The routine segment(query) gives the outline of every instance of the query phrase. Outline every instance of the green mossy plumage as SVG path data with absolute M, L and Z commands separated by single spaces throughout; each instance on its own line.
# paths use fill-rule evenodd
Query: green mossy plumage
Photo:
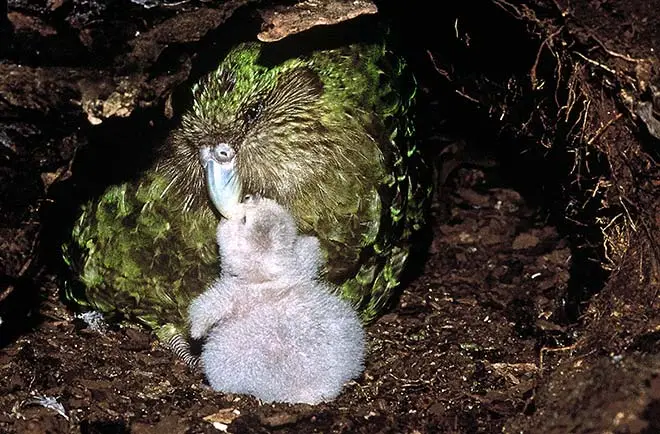
M 209 212 L 174 213 L 162 195 L 167 184 L 165 179 L 155 173 L 147 173 L 140 183 L 127 183 L 109 187 L 98 200 L 85 205 L 72 233 L 72 242 L 65 245 L 65 257 L 77 274 L 77 278 L 84 288 L 84 295 L 73 292 L 68 292 L 67 297 L 91 308 L 106 313 L 120 312 L 155 328 L 173 318 L 182 318 L 195 294 L 188 291 L 189 287 L 204 287 L 210 283 L 218 270 L 217 249 L 213 236 L 217 223 L 214 215 Z
M 318 236 L 327 260 L 325 275 L 359 309 L 366 322 L 381 312 L 394 292 L 407 259 L 413 234 L 423 226 L 431 190 L 430 176 L 417 147 L 412 144 L 413 126 L 408 112 L 414 98 L 414 89 L 401 92 L 401 78 L 407 76 L 404 64 L 389 53 L 383 45 L 351 45 L 339 49 L 319 51 L 269 67 L 259 64 L 262 45 L 248 42 L 233 49 L 217 69 L 193 88 L 193 106 L 171 136 L 167 152 L 135 182 L 109 187 L 100 198 L 85 205 L 64 253 L 84 289 L 83 294 L 71 292 L 68 297 L 104 312 L 119 311 L 156 329 L 168 324 L 169 333 L 185 324 L 186 305 L 220 274 L 214 235 L 217 219 L 210 209 L 198 147 L 223 141 L 236 147 L 236 160 L 244 194 L 259 194 L 276 200 L 291 210 L 302 232 Z

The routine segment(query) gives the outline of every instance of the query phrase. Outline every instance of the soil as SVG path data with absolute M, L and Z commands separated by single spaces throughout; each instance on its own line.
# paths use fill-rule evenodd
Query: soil
M 106 185 L 93 185 L 76 197 L 72 185 L 93 171 L 106 183 L 115 182 L 112 163 L 140 166 L 131 150 L 159 140 L 172 125 L 181 91 L 216 64 L 219 55 L 241 35 L 254 38 L 259 28 L 243 23 L 297 2 L 115 0 L 0 1 L 0 42 L 0 78 L 0 433 L 390 432 L 507 433 L 660 433 L 660 151 L 659 0 L 555 0 L 450 2 L 440 16 L 420 6 L 396 9 L 395 2 L 376 2 L 380 13 L 405 30 L 402 47 L 419 82 L 420 115 L 417 130 L 438 168 L 438 189 L 433 206 L 428 249 L 413 258 L 413 271 L 394 307 L 367 328 L 369 348 L 365 372 L 334 401 L 316 406 L 262 404 L 252 397 L 216 393 L 204 384 L 204 378 L 158 344 L 154 334 L 135 325 L 112 323 L 94 330 L 62 303 L 62 277 L 53 259 L 80 202 Z M 92 149 L 101 165 L 72 164 L 76 156 Z
M 567 330 L 551 318 L 568 286 L 571 254 L 566 240 L 544 221 L 543 213 L 529 206 L 518 192 L 493 182 L 482 169 L 467 167 L 456 170 L 440 195 L 443 200 L 434 207 L 433 240 L 423 274 L 407 286 L 397 307 L 368 327 L 369 349 L 364 375 L 347 386 L 345 392 L 334 402 L 313 407 L 304 405 L 260 405 L 254 398 L 215 393 L 204 384 L 202 375 L 193 371 L 158 344 L 155 336 L 138 328 L 114 326 L 102 333 L 90 329 L 80 320 L 75 320 L 59 300 L 57 286 L 53 283 L 46 288 L 49 296 L 40 309 L 43 322 L 3 350 L 0 362 L 0 431 L 11 433 L 50 432 L 99 432 L 172 433 L 217 432 L 211 421 L 227 424 L 230 432 L 263 432 L 280 429 L 289 432 L 500 432 L 508 417 L 524 411 L 531 405 L 532 390 L 543 368 L 538 349 L 547 341 L 561 340 Z M 55 397 L 63 407 L 63 414 L 36 402 L 39 396 Z

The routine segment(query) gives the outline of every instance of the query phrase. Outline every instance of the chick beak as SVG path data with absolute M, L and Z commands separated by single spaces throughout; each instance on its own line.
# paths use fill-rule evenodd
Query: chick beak
M 212 147 L 203 147 L 200 151 L 200 158 L 206 172 L 206 180 L 210 199 L 215 207 L 222 216 L 230 219 L 236 206 L 240 202 L 241 194 L 241 185 L 236 168 L 235 152 L 229 144 L 224 143 L 220 143 Z

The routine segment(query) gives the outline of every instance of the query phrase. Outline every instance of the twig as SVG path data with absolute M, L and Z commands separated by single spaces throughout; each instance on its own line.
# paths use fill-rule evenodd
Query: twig
M 605 70 L 614 75 L 618 75 L 616 71 L 605 65 L 601 63 L 591 59 L 585 56 L 576 50 L 575 53 L 586 61 L 592 64 L 600 67 Z
M 15 285 L 9 285 L 3 289 L 1 293 L 0 291 L 0 303 L 8 297 L 13 291 L 15 287 L 13 286 Z
M 480 101 L 468 95 L 457 89 L 455 89 L 455 92 L 460 95 L 469 100 L 477 104 L 480 104 Z
M 618 198 L 620 203 L 624 210 L 632 228 L 634 232 L 637 232 L 637 228 L 627 208 L 623 202 L 622 198 L 620 195 Z
M 562 17 L 563 18 L 564 18 L 570 14 L 570 7 L 566 9 L 565 9 L 561 6 L 557 0 L 553 0 L 553 2 L 555 5 L 555 6 L 560 13 Z
M 560 105 L 557 94 L 559 88 L 560 80 L 557 81 L 557 86 L 555 90 L 555 100 L 556 104 L 559 108 L 558 110 L 557 117 L 559 117 L 562 110 L 565 110 L 566 114 L 564 122 L 568 122 L 572 111 L 575 104 L 578 100 L 576 89 L 577 84 L 578 80 L 577 77 L 577 73 L 574 69 L 569 76 L 567 87 L 568 91 L 565 104 L 561 106 Z M 558 73 L 557 77 L 562 77 Z M 579 116 L 578 119 L 579 122 Z
M 618 113 L 616 116 L 611 119 L 606 123 L 588 140 L 586 144 L 589 146 L 590 145 L 597 139 L 615 122 L 620 119 L 623 115 L 623 113 Z
M 524 16 L 523 15 L 517 7 L 510 3 L 503 0 L 493 0 L 493 4 L 494 3 L 499 7 L 508 13 L 512 15 L 516 15 L 518 19 L 522 18 Z M 514 12 L 513 14 L 511 10 L 515 11 Z
M 465 38 L 463 39 L 462 40 L 459 34 L 458 23 L 458 19 L 457 17 L 454 23 L 454 27 L 455 35 L 456 39 L 462 41 L 465 45 L 465 46 L 469 48 L 470 44 L 470 37 L 468 33 L 465 33 Z
M 539 358 L 539 373 L 542 377 L 544 368 L 543 369 L 544 361 L 543 363 L 544 353 L 549 353 L 569 351 L 576 349 L 578 347 L 579 341 L 569 346 L 554 348 L 545 347 L 541 348 Z M 583 356 L 584 357 L 587 355 Z
M 440 68 L 437 64 L 437 63 L 430 50 L 426 50 L 429 57 L 433 66 L 436 71 L 437 72 L 444 77 L 449 81 L 453 81 L 452 80 L 449 74 L 446 70 Z
M 550 48 L 549 44 L 551 40 L 559 34 L 564 28 L 563 26 L 543 40 L 543 42 L 541 43 L 537 52 L 535 61 L 531 69 L 530 74 L 532 87 L 536 90 L 536 84 L 537 80 L 536 76 L 536 72 L 542 51 L 544 46 L 548 45 L 548 48 Z
M 595 36 L 591 35 L 592 39 L 608 54 L 614 57 L 620 58 L 629 62 L 636 63 L 640 63 L 647 62 L 647 59 L 636 59 L 624 54 L 619 53 L 611 50 L 606 47 L 604 43 Z
M 606 189 L 612 186 L 612 182 L 611 181 L 607 181 L 600 177 L 592 193 L 591 198 L 595 198 L 600 188 L 603 187 Z M 616 219 L 616 218 L 617 217 L 613 218 Z

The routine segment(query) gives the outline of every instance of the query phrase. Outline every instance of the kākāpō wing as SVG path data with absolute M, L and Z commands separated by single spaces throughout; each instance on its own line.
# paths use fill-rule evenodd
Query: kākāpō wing
M 74 227 L 71 241 L 64 245 L 64 258 L 74 271 L 76 281 L 67 286 L 66 298 L 103 313 L 121 313 L 156 329 L 168 323 L 180 324 L 195 293 L 188 288 L 206 288 L 218 274 L 217 247 L 213 238 L 209 238 L 208 234 L 214 234 L 217 223 L 216 217 L 209 210 L 203 211 L 175 212 L 176 208 L 164 196 L 168 181 L 154 171 L 148 171 L 138 181 L 111 186 L 99 198 L 84 205 L 81 214 Z
M 232 50 L 217 69 L 193 87 L 193 107 L 185 115 L 152 166 L 135 181 L 109 187 L 101 197 L 86 204 L 64 252 L 84 291 L 69 291 L 68 297 L 103 312 L 119 311 L 161 331 L 161 339 L 185 325 L 185 312 L 190 300 L 203 291 L 220 272 L 215 241 L 216 216 L 207 189 L 207 169 L 230 158 L 238 187 L 236 195 L 255 194 L 275 199 L 292 212 L 301 231 L 319 237 L 326 261 L 325 277 L 359 310 L 364 321 L 369 321 L 382 311 L 393 294 L 409 255 L 413 235 L 423 227 L 432 187 L 430 173 L 414 140 L 410 109 L 416 92 L 404 63 L 380 44 L 354 44 L 265 65 L 259 62 L 264 46 L 258 43 L 245 43 Z

